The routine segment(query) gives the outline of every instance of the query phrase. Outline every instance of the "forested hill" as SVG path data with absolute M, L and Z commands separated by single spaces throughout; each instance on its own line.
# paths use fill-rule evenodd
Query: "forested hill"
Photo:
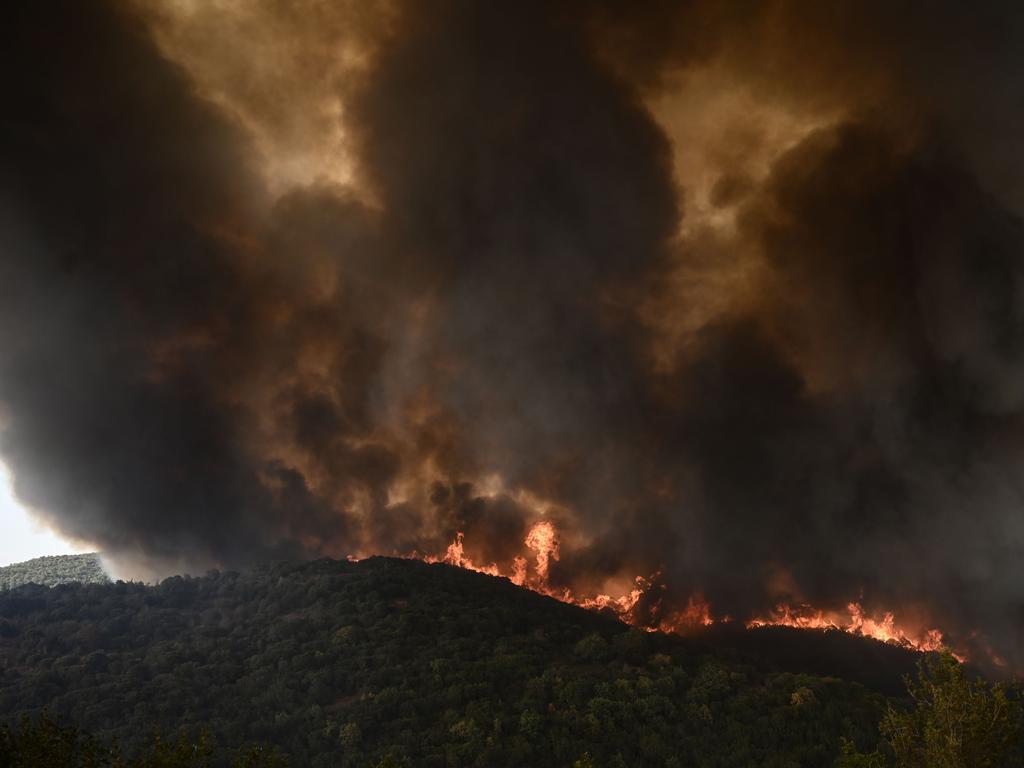
M 266 568 L 250 574 L 222 573 L 199 578 L 171 577 L 155 587 L 136 584 L 26 586 L 0 594 L 0 720 L 47 709 L 51 716 L 130 747 L 158 727 L 165 735 L 207 726 L 225 756 L 236 746 L 252 742 L 279 746 L 294 766 L 519 766 L 831 766 L 842 735 L 873 746 L 885 698 L 857 682 L 785 671 L 772 661 L 759 662 L 757 642 L 739 652 L 629 628 L 616 621 L 519 588 L 504 580 L 446 566 L 376 557 L 359 563 L 327 560 Z M 834 650 L 825 649 L 816 661 L 813 649 L 802 654 L 820 670 Z M 909 657 L 895 649 L 885 649 L 895 672 Z
M 111 581 L 101 566 L 99 555 L 94 553 L 75 555 L 44 556 L 0 568 L 0 590 L 9 589 L 29 583 L 50 586 L 73 582 L 102 584 Z

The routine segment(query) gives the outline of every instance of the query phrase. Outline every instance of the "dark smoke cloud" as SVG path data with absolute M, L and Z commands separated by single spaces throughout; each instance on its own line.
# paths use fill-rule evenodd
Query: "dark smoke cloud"
M 1013 40 L 1022 14 L 993 6 L 971 16 L 958 4 L 930 4 L 926 15 L 906 4 L 695 3 L 527 2 L 505 5 L 454 1 L 401 5 L 371 23 L 361 16 L 363 65 L 316 80 L 316 66 L 354 8 L 317 6 L 316 26 L 257 2 L 253 18 L 318 42 L 292 100 L 277 77 L 264 93 L 247 80 L 238 99 L 206 100 L 202 75 L 212 67 L 221 85 L 241 77 L 237 60 L 173 62 L 156 41 L 172 22 L 116 3 L 55 3 L 9 11 L 3 34 L 3 140 L 0 146 L 0 446 L 21 497 L 68 534 L 97 543 L 114 559 L 156 572 L 315 554 L 440 553 L 460 530 L 474 560 L 509 565 L 542 510 L 558 527 L 563 545 L 551 579 L 582 593 L 657 570 L 666 588 L 651 610 L 674 611 L 701 590 L 719 614 L 748 617 L 784 598 L 838 608 L 853 599 L 940 627 L 965 647 L 975 631 L 1018 668 L 1024 607 L 1019 564 L 1024 547 L 1020 478 L 1024 462 L 1020 160 L 1010 151 L 1021 123 Z M 709 72 L 782 112 L 815 118 L 758 168 L 751 158 L 771 143 L 753 127 L 728 125 L 708 164 L 710 208 L 733 223 L 711 226 L 680 203 L 700 181 L 673 177 L 686 150 L 649 105 Z M 289 119 L 325 90 L 341 98 L 355 184 L 267 182 L 267 146 L 322 127 L 323 118 Z
M 755 241 L 777 281 L 761 315 L 773 338 L 774 353 L 766 359 L 758 346 L 740 357 L 747 370 L 727 371 L 725 379 L 751 381 L 762 406 L 739 414 L 745 429 L 742 445 L 700 450 L 704 478 L 715 508 L 760 509 L 752 539 L 769 552 L 750 553 L 751 562 L 784 562 L 814 601 L 858 586 L 897 605 L 931 600 L 935 593 L 948 598 L 931 612 L 953 626 L 1003 624 L 1007 605 L 993 611 L 991 590 L 1018 606 L 1016 547 L 1021 531 L 1018 476 L 1022 454 L 1019 390 L 1021 343 L 1022 232 L 1018 218 L 980 188 L 974 178 L 923 148 L 900 153 L 885 136 L 863 127 L 846 125 L 811 137 L 779 162 L 762 196 L 743 213 L 743 230 Z M 729 354 L 717 349 L 710 354 L 716 375 Z
M 344 360 L 347 376 L 333 413 L 339 420 L 335 437 L 365 427 L 367 386 L 382 343 L 350 320 L 348 305 L 308 297 L 310 276 L 293 273 L 283 261 L 298 234 L 290 233 L 293 218 L 315 238 L 319 219 L 344 232 L 336 245 L 357 251 L 373 226 L 360 209 L 342 200 L 285 199 L 274 209 L 277 220 L 268 230 L 259 218 L 267 208 L 244 136 L 209 105 L 197 100 L 184 73 L 160 57 L 139 21 L 99 4 L 70 3 L 13 11 L 5 27 L 3 181 L 4 220 L 2 385 L 5 458 L 15 470 L 18 494 L 74 536 L 97 542 L 114 555 L 150 557 L 172 563 L 245 562 L 274 553 L 300 552 L 303 531 L 346 525 L 294 469 L 256 454 L 254 419 L 279 418 L 317 453 L 331 441 L 307 427 L 317 399 L 289 376 L 303 353 Z M 388 473 L 372 450 L 346 449 L 339 457 L 373 481 Z M 253 414 L 251 392 L 272 376 L 279 391 L 268 395 L 264 413 Z

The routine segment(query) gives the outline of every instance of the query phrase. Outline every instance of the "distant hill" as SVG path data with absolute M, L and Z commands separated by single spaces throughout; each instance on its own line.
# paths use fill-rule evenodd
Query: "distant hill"
M 130 747 L 158 727 L 165 735 L 207 727 L 220 746 L 214 764 L 224 764 L 231 749 L 244 743 L 274 744 L 290 756 L 292 766 L 372 767 L 377 765 L 454 766 L 830 766 L 842 736 L 873 746 L 887 697 L 872 687 L 827 674 L 838 656 L 880 666 L 862 678 L 887 690 L 914 655 L 859 638 L 834 638 L 824 633 L 799 634 L 803 644 L 795 657 L 776 652 L 780 633 L 743 633 L 693 640 L 647 632 L 511 585 L 510 581 L 443 565 L 373 557 L 358 563 L 328 560 L 263 568 L 249 574 L 217 573 L 201 578 L 174 577 L 152 587 L 133 583 L 24 586 L 0 594 L 0 721 L 42 711 Z
M 74 582 L 85 584 L 105 584 L 111 581 L 102 568 L 98 553 L 76 555 L 45 556 L 0 568 L 0 590 L 9 589 L 30 583 L 45 586 L 53 586 Z

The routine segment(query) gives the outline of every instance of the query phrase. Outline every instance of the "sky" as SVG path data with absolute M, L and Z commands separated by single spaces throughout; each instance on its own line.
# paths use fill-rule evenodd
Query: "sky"
M 67 541 L 41 524 L 14 498 L 11 486 L 9 470 L 0 463 L 0 535 L 0 567 L 42 556 L 82 553 L 88 550 Z

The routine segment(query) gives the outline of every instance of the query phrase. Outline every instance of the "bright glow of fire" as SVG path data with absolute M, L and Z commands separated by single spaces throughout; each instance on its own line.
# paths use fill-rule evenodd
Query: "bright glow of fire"
M 885 612 L 880 617 L 867 615 L 859 603 L 852 602 L 847 605 L 848 614 L 823 611 L 806 604 L 793 606 L 784 603 L 777 605 L 774 611 L 766 617 L 758 617 L 747 622 L 747 628 L 770 626 L 786 626 L 806 629 L 837 630 L 868 637 L 921 651 L 938 651 L 944 648 L 942 633 L 936 629 L 929 629 L 919 633 L 912 633 L 896 625 L 893 612 Z
M 549 521 L 542 521 L 535 524 L 529 532 L 524 542 L 527 546 L 536 553 L 536 573 L 538 578 L 542 583 L 547 583 L 550 560 L 559 560 L 559 544 L 554 526 Z
M 478 565 L 464 554 L 464 536 L 463 532 L 458 532 L 455 539 L 448 547 L 444 556 L 440 558 L 432 557 L 424 558 L 427 563 L 443 562 L 454 566 L 495 576 L 503 576 L 495 563 L 488 565 Z
M 663 631 L 683 634 L 704 627 L 710 626 L 716 622 L 711 613 L 710 605 L 700 593 L 689 596 L 687 607 L 683 610 L 675 613 L 662 621 L 659 628 Z M 719 620 L 723 622 L 731 621 L 730 617 L 726 616 Z
M 713 625 L 732 621 L 729 616 L 715 617 L 709 604 L 699 592 L 691 595 L 685 608 L 661 616 L 661 598 L 651 600 L 651 592 L 659 582 L 660 573 L 648 578 L 637 576 L 631 591 L 619 596 L 601 594 L 591 597 L 579 597 L 566 588 L 553 588 L 549 582 L 551 562 L 560 560 L 558 532 L 550 521 L 542 520 L 532 526 L 522 544 L 535 554 L 532 566 L 526 557 L 514 557 L 511 573 L 503 573 L 497 563 L 478 564 L 465 554 L 464 533 L 458 532 L 443 556 L 422 557 L 427 562 L 439 562 L 495 576 L 507 577 L 515 584 L 568 603 L 592 610 L 610 610 L 624 621 L 648 630 L 688 634 Z M 804 629 L 837 630 L 921 651 L 937 651 L 944 648 L 942 632 L 934 628 L 916 634 L 898 625 L 892 612 L 869 616 L 858 602 L 850 602 L 846 612 L 820 610 L 805 604 L 793 606 L 782 602 L 768 615 L 754 618 L 746 622 L 746 627 L 786 626 Z M 643 615 L 637 615 L 637 606 L 646 595 L 649 605 Z M 963 662 L 965 656 L 953 654 Z
M 599 610 L 609 609 L 621 615 L 629 615 L 641 598 L 651 587 L 651 581 L 638 576 L 635 580 L 636 587 L 627 594 L 619 597 L 615 597 L 604 594 L 600 594 L 593 598 L 586 598 L 581 600 L 577 603 L 586 609 Z

